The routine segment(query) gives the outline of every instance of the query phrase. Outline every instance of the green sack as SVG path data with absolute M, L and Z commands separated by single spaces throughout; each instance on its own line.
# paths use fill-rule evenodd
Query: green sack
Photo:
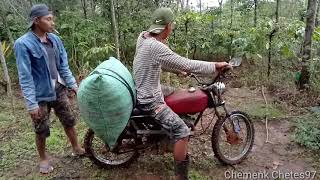
M 135 105 L 136 93 L 133 79 L 130 73 L 124 65 L 118 60 L 112 57 L 102 63 L 87 77 L 80 84 L 77 97 L 81 116 L 86 123 L 95 133 L 95 134 L 113 149 L 116 142 L 119 136 L 126 126 L 130 117 L 132 110 Z

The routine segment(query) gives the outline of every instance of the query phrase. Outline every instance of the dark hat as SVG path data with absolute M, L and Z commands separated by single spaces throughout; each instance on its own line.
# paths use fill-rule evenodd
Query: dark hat
M 51 12 L 49 10 L 48 6 L 44 4 L 36 4 L 32 6 L 31 11 L 29 15 L 29 21 L 28 28 L 31 28 L 34 22 L 35 18 L 49 15 Z

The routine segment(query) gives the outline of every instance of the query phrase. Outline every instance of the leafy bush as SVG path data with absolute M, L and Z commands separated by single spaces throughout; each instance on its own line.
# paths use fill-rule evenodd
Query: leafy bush
M 297 121 L 296 125 L 295 138 L 296 142 L 309 148 L 316 150 L 320 150 L 320 120 L 319 122 L 320 116 L 320 112 L 315 112 L 311 114 L 298 120 Z

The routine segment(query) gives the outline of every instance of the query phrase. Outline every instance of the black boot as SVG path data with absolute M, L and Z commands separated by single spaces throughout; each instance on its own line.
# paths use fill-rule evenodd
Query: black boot
M 185 160 L 181 161 L 175 161 L 175 173 L 176 177 L 179 177 L 179 180 L 188 180 L 188 176 L 189 160 L 190 162 L 189 157 L 189 155 L 187 155 Z

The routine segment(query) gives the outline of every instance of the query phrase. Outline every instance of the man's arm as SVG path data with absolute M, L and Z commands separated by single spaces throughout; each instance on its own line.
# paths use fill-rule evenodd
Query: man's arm
M 67 87 L 72 88 L 77 88 L 77 84 L 75 79 L 69 67 L 68 63 L 68 59 L 66 51 L 61 40 L 57 37 L 58 41 L 58 45 L 61 50 L 60 57 L 60 67 L 58 67 L 58 70 L 59 74 L 61 77 L 65 82 L 67 86 Z
M 170 49 L 166 46 L 160 42 L 153 42 L 151 45 L 151 55 L 155 62 L 160 63 L 162 68 L 163 69 L 167 71 L 174 72 L 185 72 L 198 74 L 211 75 L 216 71 L 215 64 L 216 63 L 195 60 L 191 60 L 187 58 L 185 58 L 175 53 Z
M 14 49 L 16 58 L 16 62 L 18 71 L 19 81 L 26 103 L 26 104 L 28 111 L 32 111 L 39 108 L 38 103 L 36 100 L 35 87 L 33 79 L 31 72 L 31 63 L 29 55 L 27 48 L 22 42 L 18 41 L 14 44 Z
M 178 75 L 183 73 L 183 71 L 178 70 L 174 69 L 170 69 L 166 67 L 162 66 L 161 69 L 166 72 L 169 72 L 174 73 Z

